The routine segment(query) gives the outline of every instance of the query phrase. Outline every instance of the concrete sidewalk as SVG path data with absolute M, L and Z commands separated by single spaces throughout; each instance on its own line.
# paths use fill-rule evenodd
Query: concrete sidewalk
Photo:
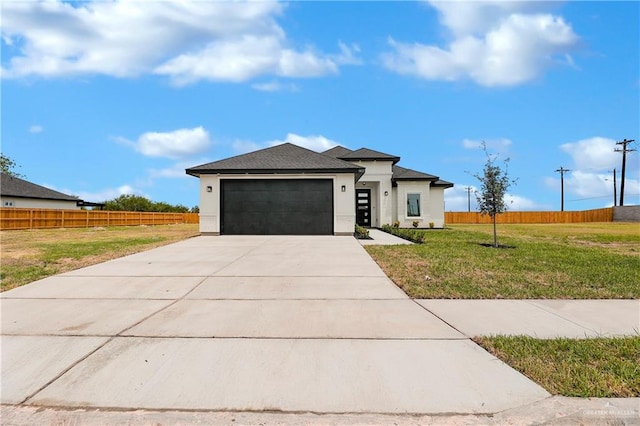
M 32 423 L 50 410 L 32 412 L 30 407 L 112 410 L 101 419 L 117 418 L 116 410 L 275 411 L 298 413 L 357 413 L 441 415 L 451 413 L 482 417 L 551 401 L 547 392 L 473 343 L 468 336 L 473 335 L 451 304 L 411 300 L 391 282 L 353 237 L 199 237 L 49 278 L 1 294 L 2 328 L 2 365 L 1 400 L 4 420 L 12 417 L 16 424 Z M 167 422 L 183 423 L 180 413 Z M 80 415 L 78 423 L 91 418 Z
M 543 339 L 560 337 L 573 338 L 613 337 L 622 336 L 640 336 L 640 300 L 416 300 L 420 305 L 468 337 L 495 335 L 526 335 Z

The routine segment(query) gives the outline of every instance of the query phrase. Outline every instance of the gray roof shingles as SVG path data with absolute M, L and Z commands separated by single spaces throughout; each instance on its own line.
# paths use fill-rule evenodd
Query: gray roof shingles
M 303 148 L 290 143 L 283 144 L 237 156 L 193 167 L 186 170 L 187 174 L 193 175 L 222 173 L 233 174 L 260 173 L 299 173 L 303 172 L 328 173 L 338 172 L 360 174 L 364 172 L 363 168 L 348 162 Z
M 450 187 L 454 184 L 441 180 L 436 176 L 405 168 L 395 165 L 401 158 L 365 148 L 354 151 L 341 146 L 334 147 L 322 153 L 317 152 L 289 143 L 279 145 L 186 169 L 187 174 L 195 176 L 220 173 L 229 174 L 241 174 L 274 173 L 287 174 L 311 172 L 322 173 L 346 172 L 356 174 L 358 178 L 364 173 L 364 169 L 350 162 L 360 160 L 381 160 L 393 162 L 393 181 L 402 180 L 427 180 L 432 182 L 434 186 Z
M 343 154 L 338 157 L 343 160 L 351 161 L 364 160 L 376 160 L 391 161 L 395 164 L 400 161 L 400 157 L 395 156 L 388 154 L 383 153 L 366 148 L 360 148 L 360 149 Z
M 17 177 L 11 176 L 5 173 L 2 173 L 0 183 L 0 193 L 2 196 L 26 198 L 32 198 L 69 201 L 78 201 L 78 198 L 32 183 Z

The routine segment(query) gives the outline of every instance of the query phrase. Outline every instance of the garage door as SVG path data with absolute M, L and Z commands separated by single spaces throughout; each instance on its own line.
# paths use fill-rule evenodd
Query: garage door
M 221 180 L 221 233 L 228 235 L 333 235 L 333 181 L 329 179 L 286 179 L 244 180 Z

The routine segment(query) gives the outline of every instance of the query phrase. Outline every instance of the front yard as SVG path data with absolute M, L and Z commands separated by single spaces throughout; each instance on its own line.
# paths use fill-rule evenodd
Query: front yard
M 484 245 L 492 242 L 492 225 L 452 225 L 449 229 L 420 231 L 424 243 L 400 246 L 366 246 L 367 250 L 389 277 L 412 298 L 512 299 L 611 299 L 640 297 L 640 225 L 627 223 L 599 223 L 593 224 L 498 225 L 499 243 L 509 247 L 496 249 Z
M 596 223 L 592 224 L 498 225 L 499 244 L 509 247 L 497 249 L 485 246 L 492 243 L 492 225 L 454 225 L 444 230 L 399 230 L 396 232 L 424 242 L 420 244 L 397 246 L 365 246 L 367 250 L 390 278 L 412 298 L 503 299 L 640 299 L 640 225 L 631 223 Z M 488 351 L 541 385 L 552 394 L 579 397 L 640 397 L 640 334 L 623 338 L 567 339 L 540 339 L 524 336 L 489 336 L 473 339 Z

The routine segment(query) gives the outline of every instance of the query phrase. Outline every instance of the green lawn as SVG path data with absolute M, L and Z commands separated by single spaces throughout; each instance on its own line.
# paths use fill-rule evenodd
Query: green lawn
M 2 292 L 52 275 L 87 266 L 184 239 L 198 234 L 198 224 L 143 226 L 97 228 L 56 229 L 42 229 L 2 231 L 0 235 L 2 239 L 2 269 L 0 273 L 0 280 Z
M 485 247 L 492 242 L 492 225 L 452 225 L 449 229 L 416 231 L 421 235 L 422 244 L 395 246 L 366 246 L 367 250 L 393 281 L 413 298 L 466 298 L 561 299 L 640 298 L 640 225 L 625 223 L 599 223 L 594 224 L 508 225 L 498 225 L 499 243 L 510 248 Z
M 574 397 L 640 397 L 640 337 L 583 339 L 560 339 L 544 340 L 521 336 L 511 337 L 498 336 L 473 339 L 490 352 L 539 384 L 552 394 Z

